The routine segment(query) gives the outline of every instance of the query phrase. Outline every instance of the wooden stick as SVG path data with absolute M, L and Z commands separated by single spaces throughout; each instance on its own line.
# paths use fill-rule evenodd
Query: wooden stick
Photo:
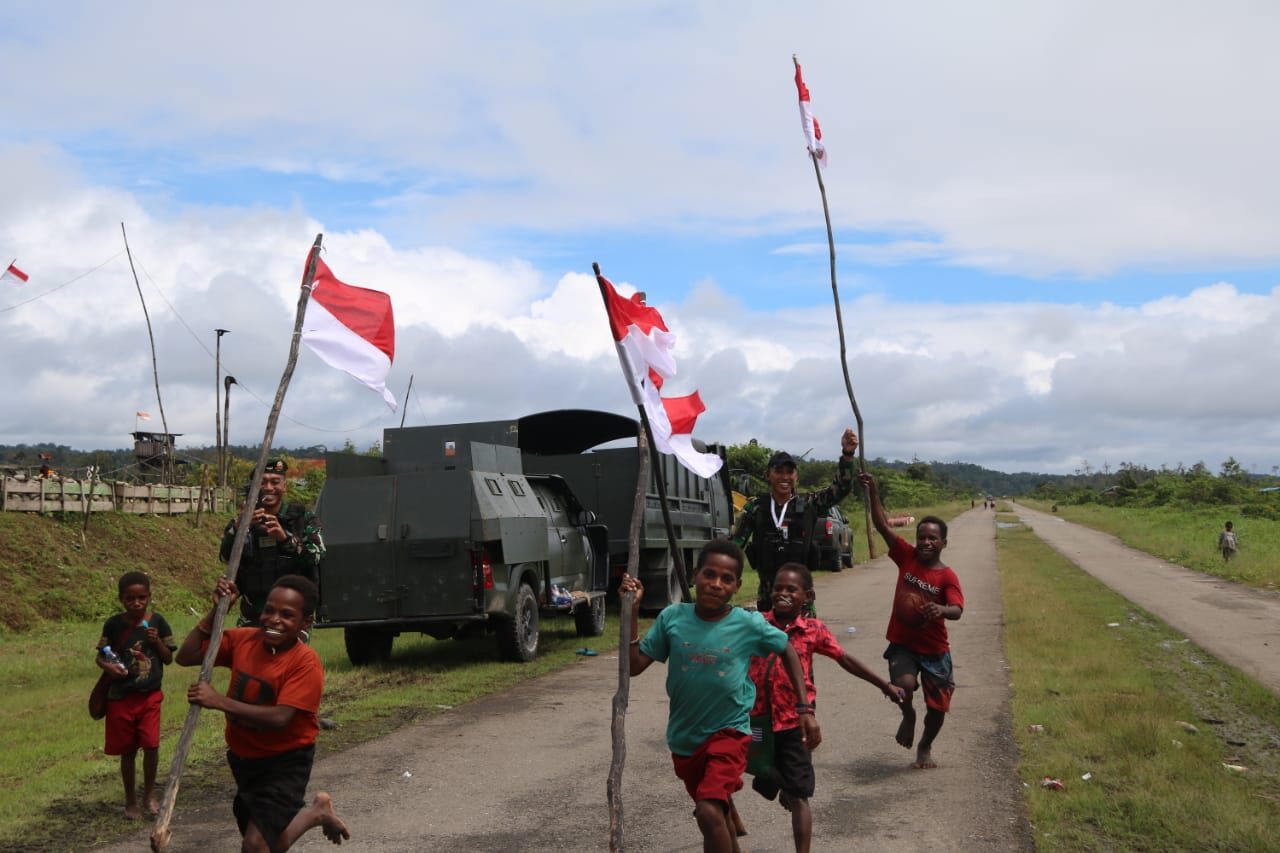
M 153 373 L 160 415 L 165 436 L 164 446 L 168 451 L 168 433 L 167 422 L 161 396 L 155 343 L 148 312 L 132 258 L 124 223 L 121 222 L 122 235 L 135 284 L 142 306 L 149 336 L 153 369 Z M 162 468 L 162 481 L 167 484 L 172 481 L 172 452 L 166 452 L 163 457 Z
M 836 272 L 836 252 L 827 196 L 816 153 L 810 151 L 822 202 L 829 248 L 830 275 L 839 340 L 841 366 L 845 385 L 857 426 L 860 471 L 866 473 L 864 429 L 863 420 L 854 394 L 847 363 L 847 353 Z M 870 558 L 874 559 L 875 555 L 868 495 L 864 487 L 863 497 L 867 546 Z M 793 53 L 793 64 L 798 67 L 798 57 Z
M 282 405 L 296 363 L 306 306 L 309 298 L 323 235 L 318 233 L 310 253 L 297 306 L 294 328 L 287 361 L 268 419 L 258 459 L 233 542 L 225 574 L 228 581 L 234 581 L 258 496 L 261 482 Z M 152 853 L 165 853 L 171 839 L 170 824 L 185 763 L 202 707 L 194 704 L 190 708 L 175 751 L 161 805 L 161 809 L 150 837 Z M 230 602 L 229 597 L 218 600 L 207 649 L 198 680 L 210 682 L 214 663 L 223 631 L 223 624 Z

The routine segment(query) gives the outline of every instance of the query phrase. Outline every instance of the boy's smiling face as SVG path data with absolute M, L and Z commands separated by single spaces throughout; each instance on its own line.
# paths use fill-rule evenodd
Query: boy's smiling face
M 775 618 L 779 618 L 789 622 L 801 613 L 803 608 L 813 598 L 813 590 L 804 588 L 803 580 L 799 574 L 791 570 L 782 569 L 777 572 L 772 589 L 771 596 Z
M 147 585 L 140 583 L 128 585 L 120 594 L 119 599 L 125 610 L 135 621 L 140 621 L 144 616 L 148 608 L 151 596 L 151 592 Z
M 277 586 L 271 589 L 260 618 L 264 644 L 270 649 L 283 650 L 292 647 L 297 641 L 301 633 L 311 627 L 312 617 L 304 616 L 304 599 L 301 593 L 288 587 Z
M 942 535 L 939 526 L 931 522 L 919 524 L 917 529 L 916 540 L 916 555 L 920 562 L 926 565 L 936 564 L 940 559 L 941 551 L 945 548 L 947 541 Z
M 730 610 L 730 602 L 741 586 L 740 567 L 732 557 L 718 553 L 711 553 L 706 556 L 704 564 L 698 569 L 694 579 L 695 591 L 695 611 L 699 617 L 711 620 L 718 619 Z

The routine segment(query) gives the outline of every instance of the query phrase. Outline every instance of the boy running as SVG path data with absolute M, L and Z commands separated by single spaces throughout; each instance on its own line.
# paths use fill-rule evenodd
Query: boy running
M 809 801 L 815 790 L 814 769 L 809 751 L 803 747 L 795 707 L 803 703 L 816 708 L 816 692 L 812 671 L 814 653 L 830 657 L 848 672 L 876 686 L 892 701 L 901 704 L 906 696 L 905 691 L 886 682 L 856 658 L 844 651 L 826 625 L 817 618 L 806 615 L 806 609 L 814 596 L 812 574 L 807 566 L 795 562 L 783 564 L 777 571 L 772 588 L 772 610 L 764 616 L 768 622 L 787 633 L 790 644 L 797 652 L 805 677 L 806 692 L 804 700 L 798 700 L 792 683 L 773 657 L 752 659 L 749 673 L 756 689 L 756 704 L 750 713 L 754 716 L 763 713 L 768 678 L 774 734 L 774 768 L 768 776 L 756 776 L 752 788 L 771 801 L 781 792 L 781 804 L 791 812 L 796 853 L 809 853 L 812 837 L 812 818 Z
M 791 679 L 794 695 L 802 695 L 805 683 L 799 659 L 784 633 L 765 622 L 760 614 L 734 607 L 730 602 L 740 588 L 744 557 L 738 545 L 719 538 L 708 543 L 699 554 L 695 575 L 695 603 L 670 605 L 664 609 L 643 639 L 633 639 L 629 651 L 630 675 L 640 675 L 654 660 L 668 663 L 666 687 L 670 702 L 667 737 L 676 773 L 695 802 L 694 814 L 703 837 L 703 851 L 737 853 L 739 848 L 731 814 L 733 793 L 741 788 L 750 734 L 749 714 L 756 692 L 747 674 L 751 657 L 778 653 Z M 808 702 L 794 706 L 799 718 L 801 748 L 814 749 L 820 743 L 820 733 Z M 638 611 L 644 588 L 637 578 L 625 574 L 619 591 L 635 593 L 631 617 L 633 636 L 638 630 Z
M 347 827 L 336 815 L 328 792 L 319 792 L 308 807 L 303 799 L 313 765 L 318 723 L 316 715 L 323 687 L 323 668 L 317 652 L 298 639 L 312 624 L 319 594 L 313 582 L 299 575 L 284 575 L 269 589 L 258 626 L 225 630 L 214 663 L 232 670 L 226 697 L 220 694 L 207 682 L 199 681 L 188 689 L 188 702 L 226 714 L 227 757 L 237 788 L 232 807 L 242 836 L 242 852 L 273 853 L 287 850 L 306 832 L 317 825 L 334 845 L 350 837 Z M 206 652 L 213 616 L 212 611 L 187 635 L 175 659 L 184 666 L 200 665 Z M 214 602 L 230 594 L 233 603 L 239 591 L 224 577 L 218 580 Z
M 890 641 L 885 653 L 892 682 L 906 690 L 908 696 L 902 706 L 903 718 L 895 739 L 908 750 L 914 743 L 916 715 L 912 700 L 917 685 L 923 689 L 926 711 L 914 768 L 931 770 L 937 766 L 931 756 L 931 747 L 944 722 L 955 686 L 947 630 L 943 619 L 958 620 L 963 613 L 964 597 L 955 571 L 940 562 L 940 555 L 947 543 L 947 524 L 933 515 L 921 519 L 916 528 L 916 544 L 914 548 L 895 533 L 888 523 L 874 478 L 864 471 L 858 479 L 867 490 L 873 523 L 889 547 L 889 555 L 898 567 L 898 578 L 886 638 Z
M 118 582 L 118 597 L 125 610 L 106 620 L 97 648 L 111 646 L 121 663 L 111 663 L 100 653 L 95 662 L 112 680 L 108 688 L 104 752 L 108 755 L 119 755 L 122 779 L 126 798 L 124 816 L 134 821 L 143 817 L 136 790 L 136 756 L 139 749 L 143 752 L 143 785 L 142 802 L 148 815 L 155 816 L 159 809 L 154 794 L 157 769 L 161 718 L 163 665 L 172 661 L 176 643 L 165 617 L 150 610 L 151 590 L 149 576 L 140 570 L 123 573 Z

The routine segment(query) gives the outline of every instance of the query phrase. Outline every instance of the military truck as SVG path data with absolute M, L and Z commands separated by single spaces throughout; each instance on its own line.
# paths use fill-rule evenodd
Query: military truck
M 387 659 L 396 635 L 417 631 L 441 639 L 495 633 L 502 658 L 526 662 L 537 656 L 541 616 L 573 614 L 579 636 L 599 636 L 604 630 L 605 595 L 627 562 L 627 537 L 638 466 L 635 420 L 603 412 L 568 410 L 530 415 L 520 419 L 384 430 L 382 458 L 328 453 L 326 484 L 317 504 L 328 550 L 320 569 L 321 600 L 316 623 L 319 628 L 343 628 L 348 657 L 358 665 Z M 655 455 L 670 475 L 668 487 L 678 544 L 687 561 L 712 536 L 728 533 L 727 480 L 693 477 L 669 457 Z M 674 573 L 652 478 L 641 539 L 641 574 L 647 586 L 645 606 L 657 608 L 679 599 L 682 591 Z M 588 450 L 630 437 L 632 446 Z

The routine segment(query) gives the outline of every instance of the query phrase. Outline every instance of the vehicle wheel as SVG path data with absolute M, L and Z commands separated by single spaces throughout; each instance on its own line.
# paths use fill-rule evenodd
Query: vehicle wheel
M 509 617 L 503 618 L 498 627 L 498 637 L 499 651 L 503 659 L 518 662 L 530 662 L 536 658 L 539 642 L 539 611 L 536 596 L 528 583 L 521 583 L 516 598 L 514 613 Z
M 353 666 L 359 666 L 385 662 L 389 659 L 394 639 L 393 634 L 371 627 L 346 627 L 344 631 L 344 640 L 348 658 Z
M 840 562 L 844 568 L 852 568 L 854 564 L 852 552 L 851 550 L 841 555 Z
M 642 580 L 645 585 L 645 595 L 641 605 L 642 611 L 649 614 L 655 614 L 670 604 L 680 603 L 683 599 L 681 585 L 670 553 L 664 550 L 655 554 L 650 554 L 647 560 L 642 554 Z
M 828 550 L 824 548 L 820 550 L 819 565 L 819 569 L 836 572 L 841 570 L 840 561 L 838 550 L 834 549 Z
M 593 598 L 589 601 L 578 605 L 574 611 L 577 637 L 599 636 L 603 635 L 605 629 L 606 611 L 605 597 L 601 595 Z

